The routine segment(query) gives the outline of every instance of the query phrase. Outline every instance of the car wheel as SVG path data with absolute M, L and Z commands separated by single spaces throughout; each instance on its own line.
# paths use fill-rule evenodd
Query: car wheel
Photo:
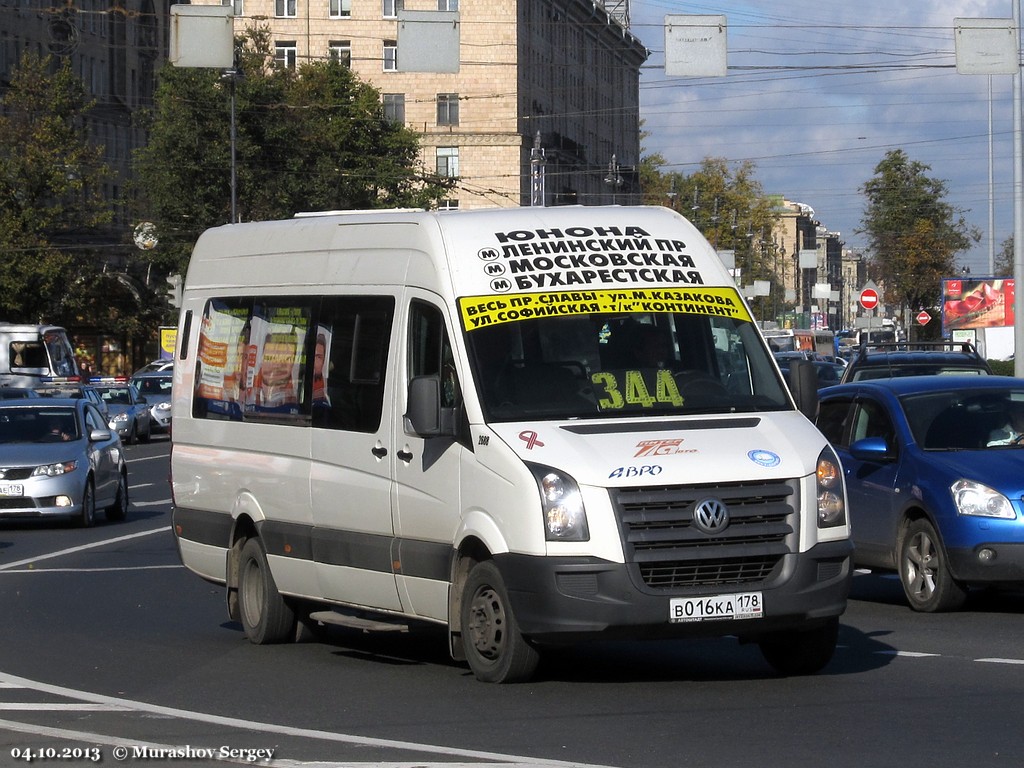
M 961 607 L 966 600 L 967 590 L 953 579 L 939 536 L 929 520 L 921 519 L 912 522 L 908 527 L 900 545 L 899 576 L 905 593 L 912 609 L 922 612 L 938 612 L 952 610 Z
M 140 442 L 145 443 L 149 443 L 151 439 L 152 433 L 152 422 L 149 423 L 145 432 L 139 434 L 138 438 Z
M 252 643 L 259 645 L 278 643 L 294 639 L 296 635 L 296 615 L 277 590 L 262 543 L 258 538 L 250 538 L 242 548 L 239 570 L 238 596 L 240 617 L 246 635 Z
M 498 568 L 490 560 L 476 564 L 469 574 L 462 592 L 461 617 L 462 638 L 466 658 L 475 676 L 483 682 L 508 683 L 522 682 L 531 678 L 539 664 L 539 652 L 521 635 L 511 607 L 506 588 Z
M 127 475 L 121 472 L 119 476 L 117 493 L 114 503 L 105 509 L 105 516 L 108 521 L 122 521 L 126 519 L 128 511 L 129 501 Z
M 775 633 L 759 641 L 759 646 L 764 657 L 779 674 L 786 676 L 810 675 L 818 672 L 828 664 L 834 653 L 837 643 L 839 622 L 838 617 L 833 617 L 824 625 L 808 630 L 787 631 Z
M 95 522 L 96 511 L 94 486 L 91 479 L 88 479 L 83 494 L 81 511 L 79 514 L 78 522 L 81 527 L 88 528 L 93 526 Z
M 137 439 L 137 426 L 134 420 L 130 426 L 129 431 L 125 440 L 125 445 L 132 445 L 136 443 Z

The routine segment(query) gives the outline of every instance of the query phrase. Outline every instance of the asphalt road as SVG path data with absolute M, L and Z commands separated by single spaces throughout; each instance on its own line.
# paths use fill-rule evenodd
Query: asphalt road
M 516 686 L 484 685 L 448 658 L 444 634 L 435 628 L 382 637 L 334 627 L 323 642 L 255 648 L 225 615 L 223 591 L 182 569 L 171 532 L 166 438 L 128 448 L 132 503 L 128 521 L 88 529 L 0 523 L 0 767 L 25 762 L 68 764 L 343 766 L 610 766 L 636 768 L 795 766 L 839 768 L 922 765 L 935 767 L 1024 766 L 1024 731 L 1020 715 L 1024 678 L 1024 595 L 975 594 L 964 612 L 935 616 L 914 614 L 906 607 L 895 579 L 858 574 L 835 658 L 821 675 L 803 678 L 775 678 L 757 648 L 725 639 L 670 643 L 600 643 L 547 655 L 535 682 Z

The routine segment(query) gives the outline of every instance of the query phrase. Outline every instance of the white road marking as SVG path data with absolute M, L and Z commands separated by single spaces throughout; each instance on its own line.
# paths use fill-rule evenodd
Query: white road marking
M 908 651 L 896 650 L 884 650 L 873 652 L 877 655 L 888 655 L 915 658 L 940 657 L 941 654 Z
M 171 526 L 166 526 L 161 528 L 149 530 L 108 539 L 36 556 L 13 562 L 0 565 L 0 571 L 4 571 L 62 556 L 105 546 L 111 544 L 160 533 L 171 531 Z
M 993 663 L 1015 665 L 1024 665 L 1024 659 L 993 658 L 980 658 L 975 660 L 976 662 L 987 663 Z
M 362 746 L 393 749 L 510 764 L 517 766 L 543 766 L 553 768 L 610 768 L 614 767 L 558 760 L 532 758 L 527 756 L 454 748 L 414 742 L 373 738 L 313 729 L 292 727 L 273 723 L 263 723 L 169 707 L 61 687 L 0 672 L 0 683 L 16 684 L 28 689 L 101 705 L 114 706 L 134 711 L 252 731 L 265 735 L 272 733 L 322 741 Z M 22 723 L 0 720 L 0 728 L 61 738 L 129 746 L 139 744 L 130 740 L 94 734 L 84 734 Z M 402 765 L 371 763 L 329 763 L 330 766 Z M 423 761 L 403 765 L 424 766 Z M 307 767 L 315 764 L 293 763 Z M 283 764 L 274 759 L 274 766 Z
M 133 500 L 130 503 L 132 507 L 146 507 L 151 506 L 166 505 L 171 503 L 171 498 L 158 500 L 141 502 Z

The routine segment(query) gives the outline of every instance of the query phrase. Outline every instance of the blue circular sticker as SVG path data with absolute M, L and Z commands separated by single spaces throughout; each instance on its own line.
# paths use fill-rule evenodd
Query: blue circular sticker
M 760 465 L 766 467 L 774 467 L 780 464 L 781 458 L 772 451 L 758 449 L 749 451 L 747 455 L 751 460 Z

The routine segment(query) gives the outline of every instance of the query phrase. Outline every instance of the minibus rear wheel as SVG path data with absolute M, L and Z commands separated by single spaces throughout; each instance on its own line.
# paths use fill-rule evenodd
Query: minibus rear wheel
M 247 540 L 241 551 L 238 575 L 238 593 L 239 613 L 245 633 L 251 642 L 258 645 L 279 643 L 294 639 L 296 631 L 296 615 L 278 591 L 271 573 L 264 548 L 259 538 L 254 537 Z
M 524 682 L 532 677 L 539 663 L 539 652 L 521 634 L 514 616 L 502 576 L 492 561 L 484 561 L 474 565 L 467 578 L 463 589 L 461 605 L 461 626 L 465 656 L 475 676 L 483 682 L 507 683 Z

